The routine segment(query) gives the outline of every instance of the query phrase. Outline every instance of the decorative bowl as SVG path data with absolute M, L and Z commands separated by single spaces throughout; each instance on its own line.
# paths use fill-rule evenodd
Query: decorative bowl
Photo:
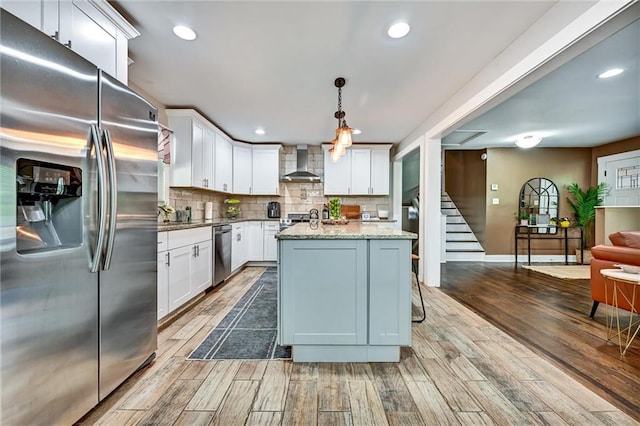
M 623 272 L 628 273 L 636 274 L 640 274 L 640 266 L 631 265 L 619 264 L 617 264 L 613 265 L 621 269 L 622 269 Z
M 381 219 L 388 219 L 389 215 L 389 211 L 387 210 L 378 210 L 378 217 Z

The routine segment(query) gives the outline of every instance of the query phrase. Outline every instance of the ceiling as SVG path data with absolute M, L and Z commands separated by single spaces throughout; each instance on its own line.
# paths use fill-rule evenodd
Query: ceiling
M 337 90 L 333 84 L 336 77 L 345 77 L 347 82 L 343 90 L 343 106 L 349 126 L 363 130 L 362 134 L 353 138 L 357 142 L 400 142 L 474 77 L 489 66 L 518 39 L 533 29 L 549 38 L 592 6 L 594 1 L 560 2 L 556 0 L 516 1 L 433 1 L 394 2 L 352 1 L 309 1 L 283 2 L 261 1 L 157 1 L 121 0 L 111 3 L 141 32 L 140 36 L 130 41 L 129 50 L 133 62 L 129 68 L 130 81 L 168 107 L 192 107 L 198 110 L 234 139 L 255 142 L 309 143 L 316 144 L 332 140 L 337 123 L 332 114 L 337 110 Z M 413 26 L 407 38 L 391 39 L 386 35 L 387 25 L 401 18 Z M 172 34 L 172 27 L 177 24 L 190 25 L 199 36 L 194 42 L 181 41 Z M 261 137 L 253 132 L 260 126 L 267 133 Z M 531 121 L 530 115 L 522 113 L 525 119 Z
M 528 86 L 498 105 L 455 126 L 456 130 L 447 134 L 442 141 L 446 148 L 477 149 L 492 147 L 514 147 L 515 136 L 526 134 L 536 134 L 544 138 L 538 147 L 591 147 L 640 135 L 640 20 L 636 20 Z M 610 68 L 623 68 L 624 73 L 608 79 L 598 79 L 597 75 Z

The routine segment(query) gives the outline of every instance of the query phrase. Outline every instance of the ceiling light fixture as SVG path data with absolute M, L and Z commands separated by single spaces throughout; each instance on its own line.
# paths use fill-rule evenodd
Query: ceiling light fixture
M 610 78 L 618 75 L 624 72 L 624 69 L 620 68 L 613 68 L 598 74 L 597 78 L 603 79 Z
M 262 128 L 258 128 L 255 130 L 255 134 L 259 135 L 263 135 L 267 132 Z
M 409 24 L 403 21 L 398 21 L 400 22 L 396 22 L 389 27 L 387 33 L 389 37 L 396 39 L 401 38 L 405 36 L 409 33 L 410 29 Z
M 338 110 L 334 113 L 334 117 L 338 120 L 338 127 L 336 130 L 336 137 L 332 142 L 333 146 L 329 151 L 331 154 L 331 162 L 337 162 L 342 156 L 346 152 L 346 148 L 352 145 L 352 137 L 353 129 L 349 128 L 345 119 L 346 114 L 342 109 L 342 88 L 346 82 L 345 78 L 339 77 L 334 81 L 334 85 L 338 88 Z
M 176 36 L 184 40 L 190 41 L 196 39 L 196 33 L 190 28 L 185 26 L 179 25 L 173 27 L 173 31 Z
M 531 148 L 537 145 L 542 141 L 542 137 L 534 135 L 524 135 L 526 136 L 519 137 L 515 142 L 516 145 L 521 148 L 526 149 Z

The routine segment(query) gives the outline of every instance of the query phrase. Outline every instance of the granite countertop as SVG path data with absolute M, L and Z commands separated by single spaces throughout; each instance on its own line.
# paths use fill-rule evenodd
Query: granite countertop
M 223 219 L 203 220 L 191 222 L 180 222 L 158 223 L 157 228 L 158 232 L 180 230 L 187 229 L 231 224 L 235 223 L 253 221 L 272 221 L 279 222 L 279 219 L 266 218 L 264 219 L 237 219 L 233 220 L 229 219 Z
M 385 227 L 370 223 L 355 222 L 351 222 L 346 225 L 324 225 L 320 223 L 316 226 L 306 223 L 300 223 L 290 227 L 276 234 L 276 238 L 284 240 L 311 239 L 417 239 L 419 235 L 409 232 Z

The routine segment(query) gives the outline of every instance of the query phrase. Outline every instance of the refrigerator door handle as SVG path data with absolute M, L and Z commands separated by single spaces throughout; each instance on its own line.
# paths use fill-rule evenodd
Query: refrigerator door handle
M 110 207 L 107 242 L 103 270 L 108 270 L 110 267 L 112 258 L 116 227 L 117 217 L 117 186 L 115 160 L 111 136 L 109 130 L 104 130 L 104 144 L 106 149 L 108 170 L 109 196 L 109 203 Z
M 93 123 L 90 128 L 90 136 L 89 134 L 90 143 L 94 146 L 96 158 L 97 166 L 98 205 L 98 221 L 97 240 L 94 251 L 93 257 L 90 262 L 90 272 L 94 273 L 98 272 L 99 267 L 102 255 L 102 248 L 104 244 L 105 230 L 107 220 L 106 213 L 107 196 L 106 191 L 105 172 L 106 167 L 103 150 L 102 140 L 100 136 L 98 127 Z M 90 148 L 89 157 L 91 152 Z

